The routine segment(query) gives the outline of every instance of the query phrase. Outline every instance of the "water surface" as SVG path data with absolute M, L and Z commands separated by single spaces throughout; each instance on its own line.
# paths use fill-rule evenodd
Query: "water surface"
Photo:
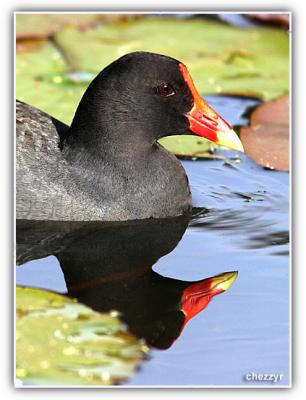
M 160 224 L 154 222 L 146 226 L 137 224 L 123 228 L 117 224 L 99 228 L 99 233 L 84 226 L 59 235 L 57 227 L 52 227 L 54 233 L 46 235 L 43 250 L 28 245 L 21 249 L 23 266 L 17 267 L 17 284 L 44 288 L 76 296 L 91 307 L 103 311 L 120 307 L 129 326 L 136 334 L 147 339 L 152 346 L 148 358 L 127 385 L 185 385 L 192 386 L 227 385 L 263 385 L 263 383 L 245 381 L 245 375 L 250 372 L 283 374 L 283 380 L 269 385 L 286 385 L 290 382 L 289 365 L 289 200 L 289 173 L 267 170 L 257 165 L 245 155 L 229 151 L 219 154 L 227 159 L 192 161 L 183 160 L 192 190 L 195 215 L 188 221 Z M 215 276 L 228 271 L 239 271 L 238 278 L 226 292 L 214 297 L 208 306 L 189 321 L 182 331 L 183 317 L 177 308 L 183 291 L 189 284 Z M 237 114 L 223 115 L 236 125 L 243 123 L 245 107 L 239 108 L 237 103 L 233 105 Z M 209 100 L 217 110 L 229 108 L 225 97 Z

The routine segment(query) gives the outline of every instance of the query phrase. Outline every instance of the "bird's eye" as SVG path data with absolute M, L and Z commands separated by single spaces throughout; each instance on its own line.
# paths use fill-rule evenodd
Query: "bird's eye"
M 167 97 L 171 96 L 175 94 L 175 90 L 173 88 L 170 84 L 163 82 L 165 83 L 160 84 L 156 89 L 158 94 L 162 97 Z

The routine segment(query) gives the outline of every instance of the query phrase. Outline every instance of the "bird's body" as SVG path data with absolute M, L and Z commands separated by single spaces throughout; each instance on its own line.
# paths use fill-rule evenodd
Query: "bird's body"
M 101 220 L 123 220 L 155 217 L 158 218 L 182 215 L 189 211 L 191 204 L 191 195 L 186 174 L 181 164 L 176 157 L 158 144 L 139 149 L 136 169 L 134 161 L 134 152 L 130 153 L 126 151 L 115 153 L 112 159 L 102 157 L 88 162 L 77 160 L 73 162 L 65 157 L 65 151 L 60 149 L 60 139 L 59 130 L 50 116 L 24 103 L 17 102 L 16 115 L 17 124 L 16 181 L 16 192 L 17 196 L 16 209 L 17 219 L 82 221 Z M 181 185 L 172 185 L 173 180 L 180 180 Z
M 16 186 L 17 190 L 16 205 L 17 219 L 64 221 L 126 220 L 171 217 L 188 213 L 191 209 L 191 195 L 186 174 L 181 164 L 176 157 L 156 142 L 161 137 L 192 132 L 216 141 L 218 133 L 225 131 L 231 132 L 231 128 L 197 94 L 186 67 L 175 59 L 151 53 L 137 52 L 124 56 L 103 70 L 88 87 L 76 111 L 71 127 L 24 103 L 17 102 L 16 117 L 17 151 Z

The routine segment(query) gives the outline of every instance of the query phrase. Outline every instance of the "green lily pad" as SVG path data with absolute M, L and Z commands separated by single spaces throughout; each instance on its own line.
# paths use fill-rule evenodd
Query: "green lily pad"
M 73 300 L 61 295 L 38 289 L 17 287 L 16 294 L 17 305 L 16 330 L 16 378 L 18 384 L 36 385 L 112 385 L 127 379 L 132 375 L 142 359 L 147 347 L 133 335 L 127 331 L 125 326 L 114 313 L 106 314 L 98 313 L 87 307 Z
M 176 155 L 180 157 L 208 158 L 212 157 L 211 153 L 212 153 L 216 146 L 211 142 L 205 139 L 200 137 L 198 138 L 194 136 L 187 136 L 175 135 L 170 137 L 166 137 L 159 140 L 160 144 Z
M 50 41 L 35 41 L 38 47 L 35 51 L 18 53 L 16 60 L 16 95 L 17 99 L 21 100 L 46 112 L 65 123 L 70 124 L 77 106 L 84 92 L 86 86 L 76 85 L 66 81 L 69 77 L 69 70 L 59 50 Z M 33 43 L 33 41 L 26 41 L 25 45 Z
M 55 40 L 65 54 L 71 66 L 78 70 L 92 71 L 97 72 L 119 57 L 129 52 L 141 50 L 161 53 L 177 58 L 187 65 L 194 79 L 199 92 L 205 94 L 228 93 L 240 95 L 248 95 L 268 99 L 279 96 L 288 90 L 289 78 L 289 35 L 280 30 L 265 28 L 261 28 L 246 30 L 211 21 L 199 20 L 181 20 L 166 18 L 147 17 L 136 21 L 128 22 L 124 24 L 110 24 L 82 32 L 73 28 L 67 28 L 56 34 Z

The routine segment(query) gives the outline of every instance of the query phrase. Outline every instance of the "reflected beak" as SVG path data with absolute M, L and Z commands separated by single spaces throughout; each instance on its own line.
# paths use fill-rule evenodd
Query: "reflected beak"
M 189 127 L 190 131 L 197 135 L 201 136 L 219 145 L 243 152 L 244 150 L 240 139 L 232 128 L 218 113 L 209 106 L 199 94 L 189 73 L 185 65 L 183 64 L 179 64 L 180 69 L 185 81 L 189 88 L 194 99 L 194 104 L 192 109 L 186 115 L 189 121 Z
M 193 317 L 205 308 L 206 308 L 209 303 L 214 296 L 223 292 L 230 288 L 232 284 L 236 279 L 238 275 L 238 271 L 234 271 L 228 272 L 192 284 L 185 289 L 181 298 L 181 310 L 185 315 L 185 320 L 184 325 Z

